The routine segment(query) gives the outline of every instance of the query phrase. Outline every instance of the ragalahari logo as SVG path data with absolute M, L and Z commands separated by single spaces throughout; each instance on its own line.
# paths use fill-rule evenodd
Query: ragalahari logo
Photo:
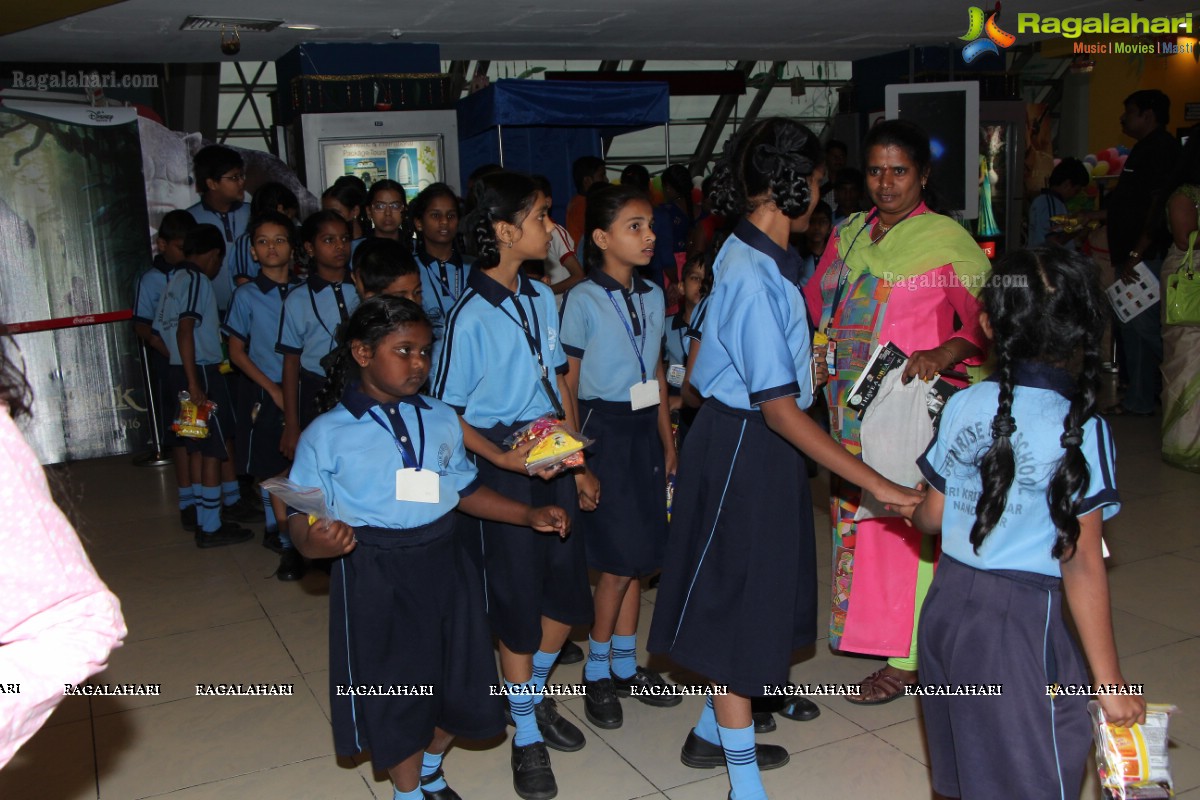
M 1016 37 L 1000 28 L 997 20 L 1000 15 L 1001 5 L 998 1 L 992 13 L 986 15 L 982 7 L 969 7 L 969 25 L 967 33 L 959 38 L 969 43 L 964 46 L 962 54 L 965 62 L 970 63 L 984 53 L 999 54 L 1000 49 L 1007 49 L 1015 42 Z

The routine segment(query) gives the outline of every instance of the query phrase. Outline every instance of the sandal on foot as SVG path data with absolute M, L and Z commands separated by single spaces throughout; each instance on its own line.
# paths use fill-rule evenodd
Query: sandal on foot
M 856 696 L 847 696 L 846 700 L 856 705 L 880 705 L 888 703 L 906 695 L 905 688 L 916 684 L 915 674 L 912 680 L 906 682 L 887 672 L 886 667 L 873 673 L 860 682 L 860 694 Z M 883 693 L 877 696 L 877 690 Z

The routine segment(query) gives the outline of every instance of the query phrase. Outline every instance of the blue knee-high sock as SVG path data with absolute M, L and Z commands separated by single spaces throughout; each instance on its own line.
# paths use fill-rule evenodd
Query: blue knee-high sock
M 425 752 L 422 759 L 421 778 L 423 779 L 434 774 L 440 769 L 444 754 L 437 754 Z M 425 791 L 436 792 L 448 787 L 444 777 L 439 777 L 437 780 L 423 785 Z
M 264 510 L 265 518 L 264 524 L 266 532 L 275 532 L 280 527 L 274 513 L 273 507 L 271 503 L 269 491 L 260 488 L 261 497 Z
M 542 692 L 547 681 L 549 673 L 556 661 L 559 654 L 558 652 L 549 653 L 539 650 L 534 655 L 532 661 L 532 684 L 536 690 L 533 700 L 535 705 L 540 703 L 543 698 Z
M 191 490 L 193 501 L 193 507 L 194 505 L 197 509 L 198 514 L 202 500 L 203 492 L 203 486 L 198 482 L 191 484 Z
M 199 526 L 204 533 L 213 533 L 221 527 L 220 511 L 221 497 L 221 488 L 217 486 L 209 487 L 201 487 L 200 501 L 197 512 L 197 519 Z
M 184 510 L 194 505 L 196 496 L 192 486 L 182 487 L 178 488 L 179 498 L 179 509 Z
M 609 664 L 611 645 L 611 641 L 598 642 L 589 636 L 589 654 L 584 669 L 584 679 L 590 681 L 596 681 L 609 677 Z
M 419 784 L 418 787 L 411 791 L 407 792 L 403 792 L 398 788 L 394 787 L 393 800 L 423 800 L 424 795 Z
M 696 736 L 711 744 L 719 745 L 721 742 L 712 699 L 710 695 L 707 699 L 698 721 L 692 730 Z
M 720 740 L 724 751 L 734 800 L 767 800 L 756 758 L 755 736 L 753 725 L 738 729 L 719 727 Z
M 241 497 L 240 492 L 240 485 L 236 479 L 233 481 L 223 482 L 220 487 L 223 498 L 224 505 L 229 506 L 233 505 L 240 501 Z
M 544 740 L 537 726 L 534 710 L 533 694 L 534 690 L 534 681 L 524 683 L 516 684 L 505 680 L 505 685 L 508 692 L 508 701 L 516 729 L 513 740 L 514 744 L 519 747 Z
M 621 679 L 628 679 L 636 673 L 637 666 L 636 651 L 636 635 L 618 635 L 614 634 L 612 638 L 612 673 Z

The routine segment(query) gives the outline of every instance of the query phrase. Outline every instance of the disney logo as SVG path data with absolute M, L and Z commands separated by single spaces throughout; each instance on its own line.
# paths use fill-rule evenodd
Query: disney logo
M 88 111 L 88 116 L 92 121 L 101 122 L 111 122 L 115 117 L 110 113 L 96 110 Z

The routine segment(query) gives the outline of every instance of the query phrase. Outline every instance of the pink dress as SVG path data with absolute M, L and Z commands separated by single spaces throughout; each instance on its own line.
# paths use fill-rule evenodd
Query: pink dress
M 108 655 L 127 634 L 118 600 L 103 584 L 89 561 L 73 528 L 51 498 L 44 471 L 10 416 L 7 405 L 0 405 L 0 559 L 0 689 L 0 768 L 12 759 L 18 748 L 38 730 L 64 696 L 65 687 L 82 682 L 105 667 Z
M 963 282 L 972 278 L 977 291 L 989 266 L 966 232 L 961 232 L 973 263 L 968 266 L 939 263 L 939 253 L 929 253 L 929 268 L 893 282 L 868 271 L 838 287 L 845 274 L 839 251 L 839 237 L 845 225 L 834 232 L 814 275 L 803 290 L 811 319 L 837 342 L 837 374 L 826 387 L 832 434 L 850 453 L 861 455 L 858 415 L 846 405 L 849 390 L 877 345 L 890 341 L 908 354 L 937 347 L 952 338 L 963 338 L 986 352 L 987 341 L 978 322 L 982 304 Z M 866 654 L 907 657 L 911 646 L 921 536 L 897 518 L 877 518 L 854 523 L 861 490 L 834 476 L 831 482 L 831 515 L 833 531 L 833 566 L 830 643 L 833 648 Z M 907 230 L 901 222 L 889 235 L 897 245 Z M 860 248 L 872 247 L 867 230 L 853 246 Z M 914 216 L 930 212 L 921 204 Z M 878 259 L 886 265 L 885 248 Z M 946 227 L 957 224 L 945 219 Z

